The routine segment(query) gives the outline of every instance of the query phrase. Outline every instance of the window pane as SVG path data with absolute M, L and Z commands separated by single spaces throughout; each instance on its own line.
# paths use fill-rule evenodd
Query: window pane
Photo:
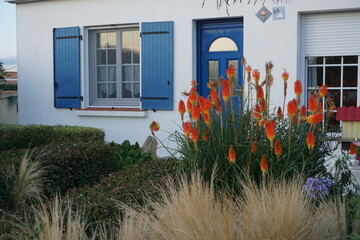
M 106 50 L 97 50 L 97 65 L 106 65 Z
M 329 119 L 329 130 L 335 132 L 341 131 L 340 130 L 340 121 L 337 121 L 336 118 L 336 113 L 334 113 Z
M 106 87 L 107 84 L 97 84 L 97 97 L 100 98 L 107 98 L 107 94 Z
M 102 82 L 106 81 L 106 67 L 97 67 L 97 82 Z
M 345 64 L 354 63 L 358 63 L 358 56 L 345 56 L 344 58 L 344 62 Z
M 132 81 L 132 66 L 123 66 L 122 69 L 122 81 Z
M 122 49 L 122 64 L 127 64 L 131 63 L 131 50 L 129 49 Z
M 340 64 L 341 62 L 341 57 L 337 56 L 336 57 L 332 56 L 330 57 L 325 57 L 325 63 L 328 64 Z
M 337 108 L 338 107 L 340 106 L 340 90 L 329 90 L 328 93 L 328 97 L 332 98 Z
M 347 107 L 351 106 L 355 106 L 356 108 L 357 104 L 357 90 L 343 90 L 343 106 L 347 106 Z
M 122 97 L 125 98 L 131 98 L 132 96 L 132 92 L 131 85 L 133 84 L 129 83 L 123 83 L 122 86 Z
M 309 67 L 308 70 L 308 87 L 312 87 L 321 86 L 323 83 L 323 67 Z
M 213 41 L 214 42 L 210 45 L 209 52 L 224 51 L 238 51 L 238 49 L 235 42 L 231 39 L 226 37 L 221 37 L 217 39 Z
M 108 64 L 116 64 L 116 50 L 114 49 L 109 49 L 108 52 Z
M 134 50 L 133 48 L 133 63 L 139 63 L 140 62 L 139 59 L 139 49 L 135 48 Z
M 132 45 L 132 32 L 130 31 L 123 31 L 122 34 L 122 45 L 123 49 L 125 47 L 131 47 Z
M 140 80 L 140 67 L 139 65 L 135 65 L 134 67 L 133 65 L 133 82 L 139 82 Z
M 97 41 L 96 39 L 97 44 L 97 48 L 106 48 L 107 40 L 107 33 L 97 33 L 96 35 Z
M 137 83 L 133 84 L 134 89 L 133 90 L 134 97 L 133 95 L 134 98 L 139 98 L 140 96 L 140 84 Z
M 110 32 L 108 33 L 107 34 L 107 47 L 110 48 L 115 48 L 116 46 L 116 32 Z
M 109 67 L 108 68 L 108 81 L 112 82 L 116 82 L 116 68 L 115 66 L 111 66 Z
M 340 87 L 341 73 L 341 67 L 326 67 L 325 74 L 325 84 L 329 87 Z
M 218 61 L 216 60 L 210 60 L 208 61 L 209 75 L 209 82 L 212 81 L 216 81 L 218 78 Z
M 132 35 L 133 39 L 133 46 L 135 47 L 139 47 L 140 45 L 139 40 L 140 42 L 140 36 L 139 31 L 133 31 L 133 37 Z
M 356 66 L 344 66 L 343 71 L 343 86 L 346 87 L 357 87 L 357 75 L 358 67 Z
M 309 57 L 308 60 L 308 64 L 310 65 L 323 64 L 323 57 Z
M 108 84 L 108 98 L 115 98 L 117 97 L 116 90 L 116 84 Z

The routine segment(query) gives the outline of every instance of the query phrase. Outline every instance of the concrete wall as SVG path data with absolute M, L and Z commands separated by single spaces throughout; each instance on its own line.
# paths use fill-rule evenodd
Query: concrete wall
M 303 60 L 298 56 L 301 52 L 300 32 L 301 26 L 301 14 L 313 12 L 324 12 L 360 9 L 360 0 L 303 0 L 283 1 L 286 11 L 286 19 L 275 21 L 271 18 L 263 24 L 255 15 L 262 6 L 261 3 L 247 5 L 239 3 L 229 6 L 229 16 L 224 7 L 217 9 L 215 0 L 207 0 L 202 8 L 203 0 L 180 0 L 176 1 L 162 0 L 120 0 L 52 0 L 17 5 L 18 70 L 19 86 L 19 123 L 24 124 L 46 124 L 50 125 L 61 124 L 90 126 L 104 129 L 108 140 L 114 140 L 120 142 L 126 139 L 143 143 L 149 134 L 149 123 L 154 120 L 160 122 L 161 130 L 158 135 L 162 139 L 168 138 L 168 131 L 179 130 L 180 120 L 177 111 L 177 103 L 181 98 L 181 92 L 189 88 L 190 81 L 196 78 L 196 20 L 238 17 L 244 18 L 244 53 L 249 65 L 259 69 L 264 75 L 264 62 L 271 60 L 275 65 L 273 74 L 276 78 L 272 87 L 273 105 L 282 105 L 282 96 L 283 83 L 280 75 L 285 67 L 290 73 L 288 99 L 293 98 L 292 87 L 294 81 L 298 78 L 304 81 L 301 66 Z M 82 30 L 87 26 L 148 22 L 152 21 L 174 21 L 174 35 L 175 39 L 174 62 L 175 67 L 174 74 L 174 111 L 148 111 L 145 117 L 80 116 L 74 111 L 67 109 L 54 109 L 53 104 L 53 49 L 52 30 L 59 27 L 80 26 Z M 87 67 L 84 61 L 84 52 L 82 58 L 82 89 L 84 97 L 88 95 L 84 90 L 87 82 Z M 273 1 L 267 0 L 265 6 L 271 10 L 275 5 Z M 82 52 L 86 47 L 86 38 L 81 44 Z M 26 81 L 20 80 L 26 77 Z
M 0 92 L 0 123 L 11 124 L 17 124 L 18 122 L 18 116 L 17 93 L 14 93 Z

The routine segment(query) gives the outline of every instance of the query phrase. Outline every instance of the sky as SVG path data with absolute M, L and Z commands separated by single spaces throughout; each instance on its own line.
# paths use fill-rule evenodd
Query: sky
M 0 0 L 0 56 L 0 60 L 6 65 L 12 65 L 16 64 L 16 21 L 15 4 L 10 4 L 3 1 L 5 0 Z

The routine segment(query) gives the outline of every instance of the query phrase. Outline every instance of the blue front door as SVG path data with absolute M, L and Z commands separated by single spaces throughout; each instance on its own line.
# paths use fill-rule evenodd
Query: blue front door
M 231 64 L 236 68 L 235 80 L 238 85 L 242 86 L 242 68 L 240 64 L 241 57 L 243 56 L 243 23 L 241 19 L 235 19 L 237 20 L 219 21 L 214 21 L 198 22 L 198 73 L 199 93 L 203 96 L 208 96 L 209 91 L 207 87 L 207 82 L 216 80 L 220 77 L 226 78 L 226 70 Z

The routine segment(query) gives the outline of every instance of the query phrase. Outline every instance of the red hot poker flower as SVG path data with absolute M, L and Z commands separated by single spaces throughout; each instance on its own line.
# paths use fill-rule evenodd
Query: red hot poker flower
M 222 95 L 226 108 L 227 106 L 228 100 L 230 97 L 230 88 L 228 80 L 223 80 L 222 83 L 223 88 L 222 89 Z
M 300 81 L 301 80 L 296 80 L 294 86 L 294 91 L 297 97 L 299 97 L 302 93 L 302 85 Z
M 202 97 L 201 95 L 199 98 L 200 111 L 202 114 L 207 113 L 205 114 L 210 114 L 210 110 L 212 106 L 211 101 L 210 99 Z
M 282 146 L 279 139 L 276 139 L 275 141 L 274 148 L 274 152 L 277 157 L 278 159 L 282 153 Z
M 264 119 L 258 119 L 258 124 L 261 128 L 262 127 L 265 125 L 266 125 L 267 121 Z
M 270 141 L 270 144 L 272 148 L 273 146 L 273 141 L 275 137 L 275 136 L 276 121 L 275 120 L 271 120 L 270 122 L 269 120 L 265 126 L 265 132 L 267 137 Z
M 280 106 L 279 105 L 277 112 L 277 116 L 278 118 L 282 118 L 283 116 L 283 114 Z
M 306 118 L 307 114 L 307 110 L 305 105 L 303 105 L 300 109 L 299 111 L 300 115 L 301 118 L 304 119 Z
M 265 175 L 268 170 L 269 166 L 268 165 L 267 159 L 265 153 L 262 157 L 260 164 L 261 172 L 262 170 L 263 175 Z
M 315 138 L 313 132 L 309 131 L 307 135 L 306 142 L 307 145 L 309 149 L 310 153 L 312 152 L 315 146 Z
M 318 105 L 317 100 L 315 96 L 311 96 L 308 101 L 308 105 L 309 111 L 313 114 L 317 112 L 318 110 L 317 106 L 318 108 Z
M 198 122 L 200 118 L 200 111 L 198 106 L 197 105 L 193 105 L 192 113 L 192 117 L 195 122 L 198 123 Z
M 190 139 L 194 142 L 195 145 L 195 149 L 197 149 L 197 141 L 199 140 L 199 136 L 198 131 L 196 128 L 193 128 L 191 131 L 190 135 Z
M 358 154 L 357 153 L 357 150 L 356 145 L 352 142 L 350 145 L 350 147 L 349 154 L 354 155 Z
M 248 73 L 250 73 L 252 71 L 252 67 L 248 65 L 245 67 L 245 71 Z
M 195 87 L 192 87 L 190 91 L 190 94 L 188 100 L 194 105 L 197 100 L 197 91 Z
M 257 150 L 257 145 L 255 140 L 251 145 L 251 151 L 254 155 L 255 154 Z
M 217 93 L 216 89 L 212 89 L 210 93 L 210 96 L 213 102 L 217 102 L 215 101 L 220 98 L 218 96 L 218 91 Z
M 259 85 L 260 73 L 258 69 L 254 69 L 252 72 L 252 76 L 255 82 L 255 86 L 258 86 Z
M 323 115 L 320 111 L 320 113 L 314 114 L 307 117 L 307 122 L 310 124 L 316 124 L 320 123 L 323 119 Z
M 185 108 L 185 104 L 183 100 L 180 100 L 178 106 L 178 112 L 180 113 L 182 121 L 183 121 L 183 117 L 186 110 Z
M 188 122 L 184 122 L 183 126 L 183 130 L 186 137 L 188 138 L 192 129 L 192 125 L 190 121 L 186 121 Z
M 293 118 L 296 114 L 297 110 L 297 101 L 298 100 L 294 99 L 290 101 L 287 106 L 287 113 L 289 117 L 289 118 Z
M 289 74 L 285 69 L 281 76 L 282 77 L 284 81 L 287 81 L 289 77 Z
M 229 149 L 228 156 L 230 162 L 234 164 L 236 163 L 236 153 L 232 144 Z
M 190 115 L 192 113 L 192 109 L 193 105 L 189 100 L 188 98 L 187 102 L 186 106 L 187 104 L 187 111 Z
M 261 100 L 260 101 L 260 110 L 262 114 L 266 109 L 266 102 L 264 98 Z
M 154 134 L 154 132 L 159 131 L 160 127 L 159 123 L 155 121 L 153 121 L 150 125 L 150 129 L 153 136 Z
M 233 77 L 235 73 L 235 69 L 233 65 L 230 65 L 228 69 L 226 70 L 226 74 L 228 78 Z
M 328 91 L 327 86 L 326 85 L 322 85 L 320 88 L 319 93 L 319 97 L 322 98 L 326 96 Z
M 259 101 L 264 98 L 264 93 L 263 89 L 260 85 L 258 86 L 257 87 L 257 100 Z
M 256 104 L 253 115 L 254 115 L 255 119 L 259 119 L 261 116 L 260 112 L 261 114 L 260 108 L 258 104 Z

